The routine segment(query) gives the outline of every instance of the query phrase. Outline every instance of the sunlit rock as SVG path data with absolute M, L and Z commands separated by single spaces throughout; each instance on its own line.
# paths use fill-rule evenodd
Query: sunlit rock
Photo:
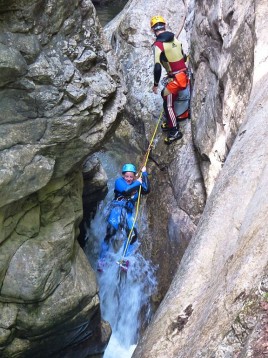
M 193 133 L 196 145 L 201 158 L 201 169 L 204 177 L 206 190 L 209 194 L 224 163 L 244 118 L 252 83 L 252 72 L 254 60 L 254 4 L 251 0 L 244 7 L 226 0 L 223 5 L 214 6 L 204 12 L 205 4 L 196 4 L 195 14 L 196 13 L 191 42 L 191 56 L 195 79 L 194 96 L 192 104 L 193 122 L 194 128 Z
M 152 47 L 155 37 L 150 28 L 150 17 L 160 13 L 167 22 L 167 28 L 177 35 L 180 30 L 179 37 L 187 54 L 189 50 L 189 46 L 186 40 L 190 38 L 190 28 L 186 31 L 185 15 L 193 10 L 193 5 L 183 2 L 169 1 L 168 7 L 166 1 L 139 1 L 129 1 L 120 14 L 103 29 L 107 39 L 108 57 L 111 70 L 122 75 L 126 88 L 127 102 L 125 108 L 125 115 L 113 137 L 115 142 L 120 146 L 121 141 L 126 140 L 129 145 L 127 151 L 137 153 L 133 159 L 138 163 L 142 161 L 157 125 L 158 127 L 148 162 L 148 166 L 152 187 L 151 192 L 147 199 L 149 218 L 149 233 L 143 235 L 142 244 L 147 255 L 151 257 L 154 264 L 158 265 L 161 261 L 161 269 L 157 271 L 160 293 L 157 300 L 160 302 L 169 286 L 178 264 L 177 254 L 180 250 L 179 259 L 183 256 L 183 251 L 189 242 L 203 210 L 206 198 L 202 176 L 192 139 L 190 119 L 181 125 L 184 136 L 182 140 L 175 143 L 169 148 L 163 143 L 166 133 L 162 133 L 160 128 L 162 108 L 161 87 L 159 84 L 159 92 L 157 96 L 152 92 L 153 80 L 153 52 Z M 184 238 L 184 244 L 180 246 L 172 234 L 174 230 L 170 227 L 174 213 L 178 211 L 184 212 L 184 218 L 178 228 L 177 238 Z M 185 240 L 186 221 L 189 229 Z M 186 22 L 189 27 L 192 14 Z M 165 75 L 164 69 L 161 77 Z
M 268 9 L 265 0 L 255 4 L 255 13 L 251 4 L 247 7 L 241 4 L 230 4 L 226 0 L 224 10 L 229 10 L 229 23 L 240 29 L 238 37 L 230 35 L 229 49 L 233 44 L 235 54 L 237 45 L 241 54 L 236 62 L 237 74 L 243 76 L 241 83 L 234 73 L 235 63 L 227 68 L 225 76 L 231 80 L 233 76 L 238 98 L 232 97 L 235 101 L 242 99 L 235 116 L 237 133 L 233 133 L 233 144 L 223 167 L 218 175 L 195 233 L 184 255 L 171 285 L 154 319 L 132 357 L 138 358 L 161 357 L 179 358 L 220 357 L 263 357 L 267 354 L 264 342 L 267 337 L 267 255 L 268 248 L 267 233 L 267 171 L 268 149 L 265 139 L 268 135 L 267 116 L 268 105 L 267 88 L 267 58 L 263 49 L 267 49 L 267 26 L 265 20 L 268 14 Z M 208 110 L 201 113 L 210 115 L 215 108 L 215 100 L 221 92 L 211 93 L 215 88 L 206 85 L 215 75 L 208 72 L 203 73 L 206 90 L 205 106 Z M 208 25 L 213 17 L 213 10 L 221 11 L 221 8 L 212 8 L 205 3 L 196 5 L 202 7 L 207 19 L 202 22 L 209 34 L 214 34 L 215 28 Z M 254 56 L 250 73 L 240 73 L 243 66 L 249 66 L 247 59 Z M 244 36 L 249 39 L 249 25 L 256 36 L 253 42 L 244 41 Z M 224 50 L 217 58 L 223 63 L 226 58 Z M 197 94 L 201 84 L 197 82 L 195 90 Z M 210 104 L 209 97 L 212 101 L 212 112 L 209 112 Z M 200 104 L 198 95 L 193 101 Z M 246 61 L 241 66 L 241 58 Z M 252 45 L 250 53 L 248 45 Z M 201 80 L 200 72 L 197 79 Z M 254 15 L 256 21 L 251 21 Z M 217 144 L 217 134 L 214 139 Z M 198 110 L 194 115 L 199 116 Z M 244 85 L 247 80 L 246 91 Z

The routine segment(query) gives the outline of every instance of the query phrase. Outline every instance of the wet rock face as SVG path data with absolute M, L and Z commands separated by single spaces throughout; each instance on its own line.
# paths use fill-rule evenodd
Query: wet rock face
M 92 3 L 98 5 L 110 5 L 114 4 L 118 5 L 119 3 L 119 5 L 123 2 L 125 1 L 123 0 L 93 0 Z
M 221 120 L 222 116 L 212 117 L 213 113 L 220 113 L 215 101 L 222 94 L 216 87 L 219 65 L 224 71 L 226 85 L 234 77 L 234 93 L 224 86 L 223 103 L 227 118 L 231 121 L 225 125 L 231 129 L 232 123 L 230 115 L 235 112 L 235 126 L 239 127 L 237 134 L 233 131 L 223 135 L 222 142 L 233 141 L 229 154 L 220 173 L 217 177 L 194 235 L 181 261 L 172 283 L 153 320 L 133 354 L 133 358 L 162 358 L 167 356 L 171 358 L 229 357 L 264 358 L 267 354 L 267 346 L 264 342 L 267 337 L 267 257 L 268 243 L 267 239 L 268 149 L 266 139 L 268 134 L 267 115 L 268 105 L 267 74 L 267 20 L 268 12 L 267 1 L 245 3 L 224 1 L 217 3 L 209 1 L 197 2 L 196 20 L 199 27 L 193 33 L 193 40 L 196 44 L 199 55 L 193 53 L 197 66 L 197 77 L 193 94 L 194 114 L 193 119 L 197 125 L 201 115 L 207 115 L 209 121 L 207 129 L 199 122 L 201 128 L 195 128 L 196 145 L 204 150 L 218 145 L 220 140 L 216 129 L 221 128 L 217 119 Z M 228 48 L 240 51 L 239 59 L 234 52 L 234 63 L 230 63 L 231 51 L 228 55 L 222 47 L 212 46 L 213 34 L 219 23 L 214 21 L 216 12 L 226 15 L 231 8 L 228 19 L 232 30 L 229 34 Z M 253 57 L 251 72 L 242 75 L 241 70 L 249 67 L 248 59 Z M 204 44 L 211 40 L 211 47 L 199 47 L 198 41 Z M 202 142 L 196 132 L 201 131 L 207 140 Z M 205 26 L 204 37 L 194 37 Z M 200 96 L 205 87 L 206 97 Z M 245 77 L 251 80 L 245 86 Z M 230 106 L 229 111 L 225 108 L 227 101 Z M 240 83 L 236 74 L 243 77 Z M 254 33 L 254 37 L 250 37 L 249 33 Z M 202 53 L 210 57 L 203 58 Z M 205 187 L 209 188 L 207 179 Z M 201 98 L 204 98 L 203 108 Z M 239 97 L 242 103 L 237 103 Z
M 231 148 L 240 126 L 243 121 L 252 83 L 252 71 L 254 60 L 254 2 L 250 1 L 245 6 L 241 6 L 231 1 L 224 1 L 222 5 L 212 6 L 208 3 L 196 2 L 195 13 L 195 20 L 192 34 L 191 47 L 191 60 L 194 72 L 194 96 L 192 107 L 194 130 L 193 129 L 194 140 L 200 155 L 202 173 L 204 177 L 206 189 L 209 194 Z
M 191 136 L 191 124 L 189 120 L 181 127 L 184 134 L 184 138 L 168 147 L 163 143 L 166 133 L 161 133 L 160 124 L 157 130 L 153 148 L 150 154 L 148 165 L 152 189 L 146 200 L 148 216 L 149 233 L 143 233 L 141 241 L 145 255 L 151 258 L 154 265 L 158 266 L 157 275 L 159 286 L 158 297 L 155 298 L 156 304 L 160 303 L 170 284 L 185 249 L 190 241 L 203 210 L 206 198 L 203 181 Z M 125 108 L 126 115 L 125 120 L 121 122 L 116 134 L 120 135 L 120 128 L 123 129 L 123 123 L 127 123 L 129 142 L 134 153 L 141 153 L 136 160 L 138 164 L 142 159 L 154 132 L 162 109 L 161 86 L 160 84 L 158 96 L 152 92 L 154 63 L 152 45 L 156 38 L 150 28 L 150 17 L 160 13 L 167 20 L 167 29 L 177 34 L 182 25 L 187 6 L 192 9 L 191 5 L 176 0 L 160 1 L 146 0 L 148 1 L 129 1 L 117 18 L 108 24 L 104 30 L 109 42 L 109 55 L 110 63 L 114 70 L 122 73 L 126 87 L 127 101 Z M 185 52 L 189 51 L 186 41 L 186 33 L 184 29 L 180 35 Z
M 0 153 L 0 192 L 1 196 L 0 209 L 0 267 L 0 312 L 1 357 L 9 357 L 19 354 L 23 356 L 52 356 L 71 344 L 83 340 L 83 355 L 102 352 L 111 331 L 99 320 L 99 305 L 95 276 L 76 240 L 82 215 L 82 197 L 83 183 L 80 163 L 97 149 L 116 124 L 116 118 L 124 103 L 124 95 L 117 88 L 118 77 L 109 75 L 106 57 L 101 44 L 101 32 L 94 7 L 90 1 L 45 1 L 3 0 L 0 5 L 0 107 L 0 132 L 1 136 Z M 96 345 L 96 336 L 101 343 Z
M 107 175 L 102 166 L 100 162 L 96 156 L 92 155 L 92 156 L 87 158 L 83 165 L 83 193 L 82 197 L 83 205 L 83 218 L 80 224 L 80 232 L 78 238 L 81 247 L 84 248 L 86 243 L 86 239 L 88 239 L 87 231 L 90 226 L 90 222 L 94 217 L 96 213 L 98 203 L 105 198 L 108 191 L 107 183 L 108 179 Z

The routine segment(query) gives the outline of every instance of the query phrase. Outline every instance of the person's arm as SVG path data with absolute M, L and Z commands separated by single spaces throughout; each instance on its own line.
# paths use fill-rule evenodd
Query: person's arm
M 154 46 L 154 81 L 153 92 L 156 93 L 157 93 L 158 86 L 161 76 L 162 69 L 160 59 L 161 51 L 158 46 Z
M 143 168 L 142 169 L 142 189 L 141 193 L 144 195 L 149 193 L 150 191 L 150 185 L 149 181 L 148 174 L 145 167 Z
M 122 178 L 118 178 L 115 183 L 115 191 L 118 192 L 124 196 L 129 196 L 134 190 L 138 190 L 138 189 L 141 184 L 141 182 L 137 180 L 135 181 L 131 184 L 127 184 L 125 180 Z

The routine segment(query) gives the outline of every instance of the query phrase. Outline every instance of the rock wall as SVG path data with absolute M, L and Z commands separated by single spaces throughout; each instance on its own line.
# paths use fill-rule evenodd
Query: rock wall
M 77 242 L 78 227 L 82 217 L 82 161 L 89 155 L 96 151 L 114 130 L 118 122 L 118 114 L 123 108 L 125 97 L 120 89 L 118 76 L 111 76 L 108 69 L 106 56 L 101 44 L 102 33 L 92 4 L 89 0 L 71 1 L 2 0 L 0 4 L 0 131 L 1 135 L 0 154 L 1 169 L 0 184 L 1 201 L 0 206 L 0 312 L 0 357 L 53 357 L 61 356 L 61 350 L 76 344 L 82 341 L 81 357 L 103 351 L 110 334 L 109 325 L 100 321 L 98 290 L 94 274 Z M 70 354 L 65 350 L 65 358 Z M 80 353 L 76 351 L 76 357 L 80 357 Z
M 92 3 L 88 1 L 3 0 L 0 5 L 0 101 L 1 165 L 0 188 L 1 195 L 0 216 L 1 234 L 0 348 L 2 357 L 84 357 L 102 352 L 110 335 L 109 325 L 101 321 L 95 276 L 76 240 L 82 215 L 82 180 L 81 169 L 84 159 L 99 149 L 117 129 L 110 143 L 129 152 L 138 165 L 147 147 L 161 111 L 162 98 L 151 93 L 153 60 L 151 48 L 154 38 L 149 29 L 149 18 L 159 12 L 167 19 L 169 29 L 177 33 L 187 16 L 184 29 L 180 35 L 185 51 L 189 51 L 195 79 L 192 107 L 193 118 L 182 126 L 184 138 L 170 147 L 164 147 L 162 133 L 158 132 L 148 165 L 151 174 L 152 190 L 146 201 L 150 235 L 145 234 L 142 251 L 158 265 L 159 295 L 155 299 L 157 307 L 175 278 L 153 321 L 136 350 L 134 357 L 221 357 L 234 356 L 259 358 L 259 346 L 265 339 L 265 316 L 259 305 L 267 289 L 267 232 L 265 225 L 267 218 L 267 185 L 266 106 L 267 49 L 266 32 L 267 5 L 264 0 L 243 2 L 237 1 L 202 2 L 152 1 L 131 0 L 121 14 L 106 28 L 108 60 L 101 44 L 104 40 Z M 120 124 L 118 115 L 126 101 L 126 111 Z M 186 43 L 194 23 L 189 49 Z M 118 78 L 121 72 L 125 85 Z
M 224 1 L 211 6 L 209 2 L 204 4 L 197 1 L 195 9 L 195 17 L 191 40 L 191 61 L 195 76 L 195 82 L 192 107 L 193 119 L 193 131 L 194 141 L 200 156 L 202 173 L 207 193 L 209 194 L 222 167 L 237 135 L 238 130 L 244 119 L 252 84 L 252 65 L 254 61 L 254 18 L 254 2 L 250 1 L 241 7 L 240 2 Z
M 190 121 L 181 126 L 185 137 L 180 141 L 169 147 L 163 144 L 164 136 L 158 128 L 153 148 L 150 154 L 148 165 L 152 190 L 146 201 L 148 216 L 149 232 L 142 235 L 141 240 L 143 253 L 151 259 L 153 264 L 160 267 L 157 271 L 159 286 L 158 295 L 154 299 L 157 306 L 166 292 L 175 273 L 179 262 L 193 234 L 205 204 L 206 194 L 200 169 L 192 139 Z M 187 39 L 188 35 L 183 25 L 189 30 L 193 19 L 192 15 L 185 21 L 188 6 L 192 12 L 194 3 L 189 2 L 170 0 L 166 1 L 162 0 L 156 2 L 152 0 L 142 1 L 133 0 L 128 2 L 123 11 L 103 29 L 107 39 L 108 58 L 113 71 L 122 74 L 126 87 L 127 100 L 124 118 L 117 131 L 118 136 L 127 128 L 128 144 L 134 150 L 131 160 L 140 165 L 159 119 L 162 109 L 162 102 L 160 91 L 157 96 L 152 92 L 153 80 L 153 56 L 152 45 L 155 39 L 150 27 L 150 18 L 154 15 L 161 13 L 168 23 L 168 28 L 176 34 L 182 29 L 180 36 L 185 52 L 189 51 Z
M 268 248 L 267 235 L 267 171 L 268 149 L 266 138 L 268 133 L 267 116 L 268 105 L 267 88 L 267 25 L 268 7 L 266 1 L 230 2 L 226 0 L 216 3 L 196 1 L 195 23 L 192 40 L 194 66 L 197 70 L 193 101 L 194 109 L 193 114 L 195 143 L 199 150 L 211 158 L 216 155 L 216 150 L 227 157 L 220 173 L 216 169 L 219 158 L 202 165 L 208 193 L 213 182 L 217 178 L 209 197 L 195 234 L 186 250 L 173 281 L 152 322 L 134 353 L 133 358 L 166 357 L 174 358 L 223 357 L 264 358 L 267 354 L 267 267 L 267 252 Z

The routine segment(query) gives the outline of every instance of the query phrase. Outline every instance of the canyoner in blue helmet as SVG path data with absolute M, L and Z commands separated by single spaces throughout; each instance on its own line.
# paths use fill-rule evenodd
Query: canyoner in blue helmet
M 111 249 L 112 242 L 119 230 L 125 231 L 124 248 L 126 247 L 126 257 L 134 253 L 138 236 L 136 225 L 133 226 L 134 220 L 134 212 L 135 204 L 138 199 L 139 188 L 141 187 L 141 194 L 144 195 L 149 193 L 150 189 L 148 174 L 144 166 L 141 171 L 141 176 L 137 178 L 136 175 L 137 171 L 135 165 L 131 163 L 123 164 L 122 171 L 122 176 L 116 179 L 114 190 L 114 198 L 111 204 L 107 222 L 106 234 L 101 246 L 97 269 L 99 271 L 103 271 L 106 261 L 107 252 Z M 125 271 L 127 270 L 128 260 L 125 260 L 125 267 Z M 128 241 L 128 237 L 131 232 L 131 237 Z

